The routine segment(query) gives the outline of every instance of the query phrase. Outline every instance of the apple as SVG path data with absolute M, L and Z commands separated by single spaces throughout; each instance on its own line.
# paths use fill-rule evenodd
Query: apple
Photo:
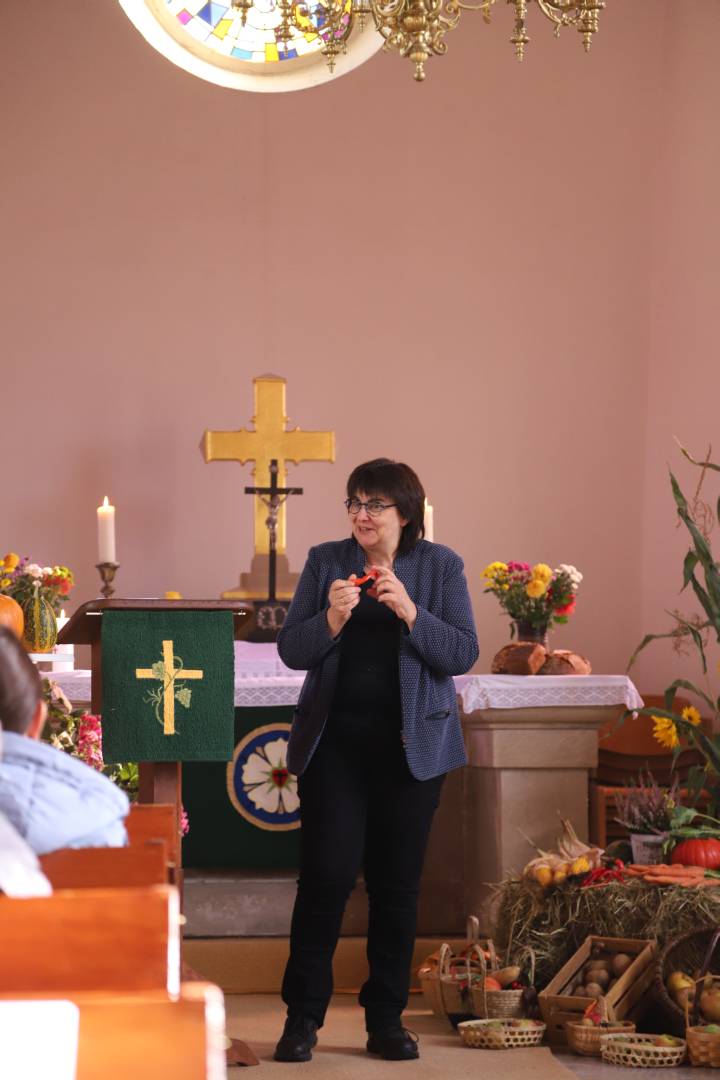
M 686 988 L 690 988 L 694 986 L 694 980 L 684 972 L 680 971 L 673 971 L 667 979 L 667 988 L 671 993 L 678 990 Z
M 704 1018 L 714 1023 L 720 1021 L 720 988 L 716 987 L 712 987 L 709 989 L 703 990 L 700 997 L 700 1005 Z

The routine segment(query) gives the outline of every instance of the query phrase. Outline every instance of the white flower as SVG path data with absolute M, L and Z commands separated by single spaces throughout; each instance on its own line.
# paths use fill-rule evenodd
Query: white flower
M 562 564 L 557 568 L 556 573 L 565 573 L 570 579 L 574 588 L 576 589 L 583 579 L 583 575 L 577 568 L 572 565 L 566 564 Z
M 48 576 L 52 575 L 53 571 L 53 567 L 47 567 L 47 566 L 42 568 L 42 572 L 43 576 Z
M 39 578 L 43 576 L 43 569 L 37 564 L 29 564 L 25 569 L 25 573 L 30 576 L 34 578 Z
M 286 761 L 287 747 L 287 739 L 280 738 L 266 744 L 248 757 L 242 771 L 242 783 L 250 800 L 259 808 L 269 813 L 294 813 L 299 807 L 296 777 L 287 771 Z

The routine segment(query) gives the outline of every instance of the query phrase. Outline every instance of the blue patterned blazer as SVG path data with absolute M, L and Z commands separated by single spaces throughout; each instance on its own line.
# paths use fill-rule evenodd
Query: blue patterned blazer
M 465 674 L 478 658 L 478 644 L 462 559 L 448 547 L 420 540 L 410 553 L 396 557 L 394 570 L 419 611 L 413 630 L 401 633 L 399 656 L 402 711 L 402 739 L 410 772 L 421 781 L 462 765 L 467 761 L 452 675 Z M 335 691 L 342 634 L 333 640 L 327 622 L 328 594 L 332 581 L 364 573 L 365 553 L 354 538 L 326 543 L 311 548 L 277 643 L 284 664 L 307 672 L 293 720 L 288 749 L 288 768 L 299 776 L 305 771 L 322 734 Z

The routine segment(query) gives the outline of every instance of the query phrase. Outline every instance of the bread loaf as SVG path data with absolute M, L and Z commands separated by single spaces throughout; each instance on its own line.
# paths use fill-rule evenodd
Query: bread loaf
M 538 673 L 546 661 L 548 653 L 540 643 L 524 642 L 510 644 L 501 649 L 493 659 L 491 666 L 491 673 L 498 674 L 532 675 Z
M 543 675 L 589 675 L 592 670 L 590 662 L 585 658 L 569 650 L 555 650 L 548 655 L 538 674 Z

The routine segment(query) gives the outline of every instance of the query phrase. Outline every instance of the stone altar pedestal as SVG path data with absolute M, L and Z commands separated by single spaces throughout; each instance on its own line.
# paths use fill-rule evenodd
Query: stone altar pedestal
M 494 894 L 491 885 L 520 870 L 536 854 L 527 838 L 538 847 L 551 851 L 561 830 L 560 816 L 570 819 L 580 839 L 587 839 L 589 802 L 588 793 L 589 771 L 598 765 L 598 729 L 623 713 L 624 705 L 493 709 L 480 709 L 462 716 L 469 759 L 464 778 L 464 858 L 465 898 L 467 911 L 479 915 L 482 927 L 489 930 Z

